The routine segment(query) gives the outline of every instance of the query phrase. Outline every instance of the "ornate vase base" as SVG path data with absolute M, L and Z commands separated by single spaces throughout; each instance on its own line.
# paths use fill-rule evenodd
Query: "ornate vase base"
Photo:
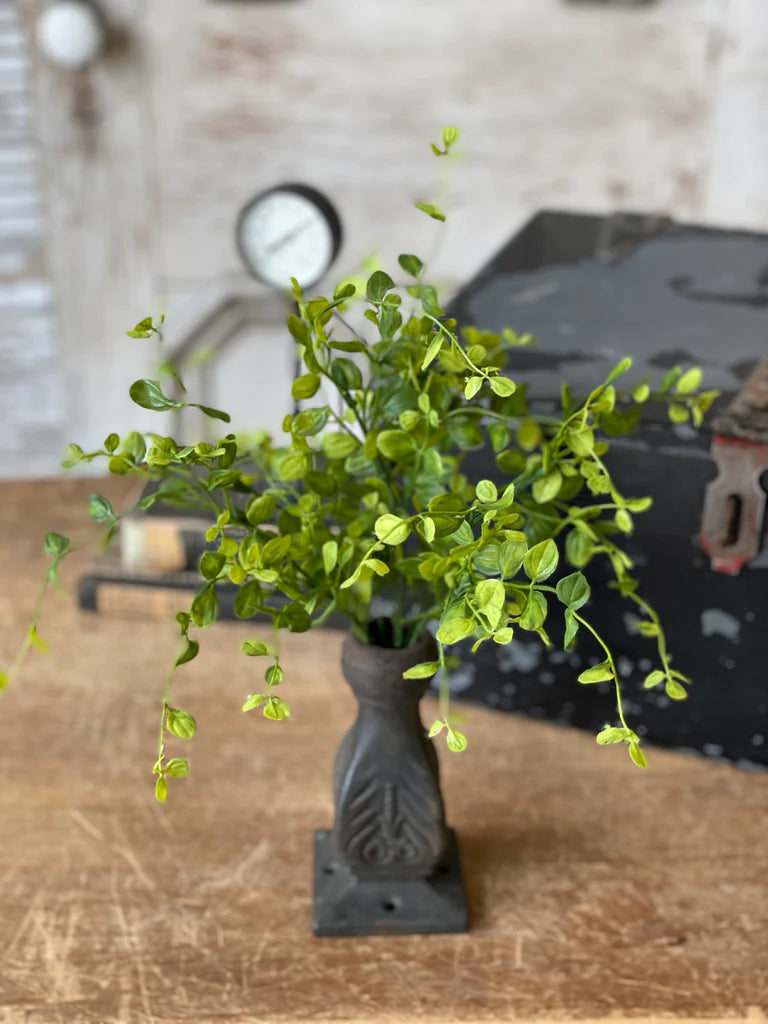
M 331 830 L 317 830 L 314 837 L 314 901 L 313 928 L 315 935 L 329 937 L 374 935 L 455 933 L 468 931 L 468 915 L 455 834 L 450 828 L 446 852 L 435 874 L 429 879 L 398 881 L 358 879 L 338 860 Z

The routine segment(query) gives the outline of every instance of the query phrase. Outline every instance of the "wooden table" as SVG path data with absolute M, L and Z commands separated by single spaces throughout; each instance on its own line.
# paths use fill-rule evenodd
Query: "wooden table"
M 69 592 L 49 602 L 40 627 L 53 653 L 31 656 L 20 679 L 0 700 L 0 1023 L 15 1024 L 252 1021 L 480 1021 L 644 1018 L 764 1020 L 768 1009 L 768 777 L 652 749 L 649 771 L 637 771 L 619 749 L 598 748 L 590 736 L 475 708 L 467 709 L 468 752 L 441 756 L 450 822 L 458 831 L 473 926 L 469 935 L 356 939 L 315 939 L 310 932 L 312 830 L 331 823 L 329 774 L 335 748 L 351 719 L 353 704 L 338 668 L 339 633 L 285 637 L 283 694 L 294 710 L 290 721 L 276 724 L 238 710 L 245 694 L 258 687 L 255 663 L 239 654 L 240 641 L 259 632 L 246 624 L 225 624 L 204 635 L 201 656 L 178 673 L 174 700 L 197 716 L 199 733 L 189 745 L 175 740 L 174 753 L 191 755 L 190 776 L 174 782 L 166 805 L 154 802 L 152 776 L 164 674 L 177 649 L 176 624 L 101 619 L 78 612 L 70 592 L 88 556 L 72 555 L 63 573 Z M 46 528 L 82 534 L 87 480 L 0 486 L 0 665 L 14 652 L 45 561 L 39 543 Z M 126 493 L 125 480 L 98 485 L 115 500 Z

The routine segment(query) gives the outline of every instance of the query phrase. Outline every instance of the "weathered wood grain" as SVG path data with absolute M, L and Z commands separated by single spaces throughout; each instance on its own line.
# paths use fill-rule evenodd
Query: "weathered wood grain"
M 223 626 L 204 636 L 200 658 L 179 671 L 173 699 L 198 717 L 198 735 L 190 744 L 176 743 L 174 753 L 191 755 L 189 779 L 172 784 L 167 805 L 154 804 L 151 775 L 163 677 L 178 644 L 175 627 L 80 617 L 67 597 L 49 607 L 40 626 L 54 651 L 49 658 L 34 657 L 0 702 L 0 1017 L 3 1024 L 140 1024 L 276 1021 L 483 1022 L 515 1020 L 764 1020 L 768 1011 L 768 778 L 651 749 L 649 771 L 640 773 L 618 750 L 599 748 L 583 734 L 473 708 L 466 711 L 470 747 L 462 757 L 440 753 L 449 818 L 458 831 L 471 908 L 472 932 L 462 936 L 318 940 L 310 935 L 311 833 L 331 822 L 330 767 L 336 745 L 351 720 L 352 702 L 337 668 L 341 637 L 331 632 L 285 638 L 285 693 L 294 715 L 283 725 L 239 713 L 242 697 L 258 686 L 253 661 L 238 654 L 240 641 L 255 632 L 247 624 Z M 0 664 L 10 655 L 35 590 L 40 536 L 50 525 L 77 534 L 89 481 L 0 486 L 0 559 L 5 577 L 0 593 Z M 65 574 L 71 584 L 85 558 L 75 555 Z M 98 485 L 117 501 L 125 481 Z

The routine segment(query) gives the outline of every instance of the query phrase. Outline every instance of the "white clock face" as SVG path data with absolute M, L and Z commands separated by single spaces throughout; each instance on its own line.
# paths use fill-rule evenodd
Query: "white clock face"
M 302 287 L 312 286 L 322 277 L 332 263 L 338 243 L 337 233 L 324 210 L 310 198 L 287 188 L 273 190 L 254 200 L 242 213 L 238 227 L 238 240 L 241 253 L 250 271 L 267 283 L 279 288 L 290 288 L 290 279 L 294 276 Z

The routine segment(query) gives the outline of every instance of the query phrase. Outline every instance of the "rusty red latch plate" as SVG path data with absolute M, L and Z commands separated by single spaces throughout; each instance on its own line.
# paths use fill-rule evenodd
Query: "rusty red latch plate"
M 768 357 L 762 361 L 725 412 L 715 420 L 712 453 L 719 473 L 706 489 L 699 546 L 708 554 L 713 570 L 734 576 L 759 553 L 766 506 L 766 493 L 761 484 L 761 475 L 768 470 Z

